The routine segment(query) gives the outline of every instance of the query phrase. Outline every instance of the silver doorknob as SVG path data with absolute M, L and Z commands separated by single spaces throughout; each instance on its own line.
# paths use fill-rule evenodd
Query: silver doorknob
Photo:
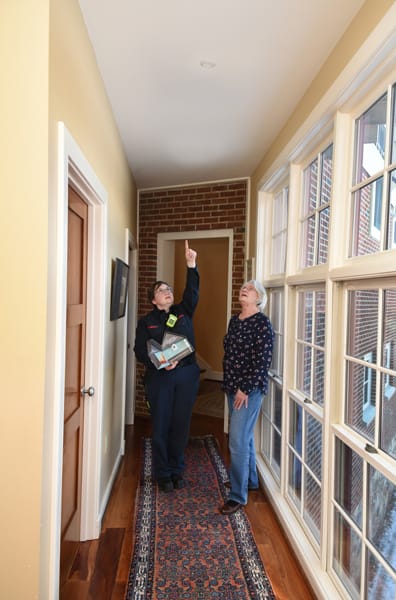
M 81 393 L 81 395 L 87 395 L 91 397 L 95 394 L 95 389 L 93 386 L 87 387 L 89 388 L 82 387 L 80 391 Z

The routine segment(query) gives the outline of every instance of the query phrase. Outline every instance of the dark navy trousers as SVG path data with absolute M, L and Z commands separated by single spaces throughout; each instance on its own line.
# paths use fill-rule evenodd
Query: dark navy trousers
M 185 449 L 188 442 L 191 417 L 193 407 L 199 387 L 200 373 L 199 366 L 195 363 L 175 368 L 170 371 L 150 369 L 145 378 L 145 386 L 146 396 L 150 406 L 152 425 L 152 443 L 154 474 L 156 479 L 173 475 L 182 475 L 185 467 L 184 456 Z

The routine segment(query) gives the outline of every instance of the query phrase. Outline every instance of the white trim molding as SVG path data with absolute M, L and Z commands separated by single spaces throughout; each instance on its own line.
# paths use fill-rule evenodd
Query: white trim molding
M 99 536 L 101 524 L 99 503 L 100 485 L 101 429 L 103 393 L 105 300 L 105 272 L 107 208 L 107 193 L 85 157 L 64 124 L 58 122 L 58 183 L 56 209 L 55 296 L 50 299 L 54 304 L 55 321 L 48 333 L 48 344 L 53 354 L 53 370 L 51 374 L 48 393 L 52 400 L 51 416 L 47 424 L 46 438 L 48 439 L 49 471 L 43 479 L 47 489 L 43 489 L 43 495 L 47 495 L 49 532 L 46 573 L 42 575 L 41 592 L 44 599 L 57 600 L 59 592 L 59 577 L 63 444 L 63 424 L 65 373 L 67 255 L 68 185 L 75 189 L 88 205 L 88 240 L 87 315 L 86 340 L 86 382 L 95 387 L 95 395 L 84 402 L 84 429 L 81 520 L 80 540 L 92 539 Z

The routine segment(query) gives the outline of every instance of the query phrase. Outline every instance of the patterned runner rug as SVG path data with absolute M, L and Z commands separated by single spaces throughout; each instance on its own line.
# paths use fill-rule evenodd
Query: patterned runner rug
M 151 438 L 145 438 L 140 483 L 138 490 L 135 521 L 135 539 L 126 598 L 128 600 L 250 600 L 275 599 L 255 542 L 248 519 L 243 509 L 229 516 L 220 515 L 218 508 L 228 496 L 224 483 L 229 477 L 216 440 L 213 436 L 204 436 L 191 439 L 186 451 L 186 488 L 168 493 L 159 491 L 153 480 L 152 471 Z

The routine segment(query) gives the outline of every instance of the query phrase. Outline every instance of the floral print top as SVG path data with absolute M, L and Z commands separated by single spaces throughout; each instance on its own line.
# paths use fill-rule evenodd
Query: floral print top
M 260 312 L 258 312 L 242 320 L 236 315 L 232 316 L 229 323 L 228 330 L 223 342 L 224 347 L 223 370 L 223 388 L 226 392 L 234 393 L 239 389 L 247 394 L 258 388 L 266 395 L 268 384 L 268 372 L 271 362 L 274 336 L 272 326 L 268 317 Z

